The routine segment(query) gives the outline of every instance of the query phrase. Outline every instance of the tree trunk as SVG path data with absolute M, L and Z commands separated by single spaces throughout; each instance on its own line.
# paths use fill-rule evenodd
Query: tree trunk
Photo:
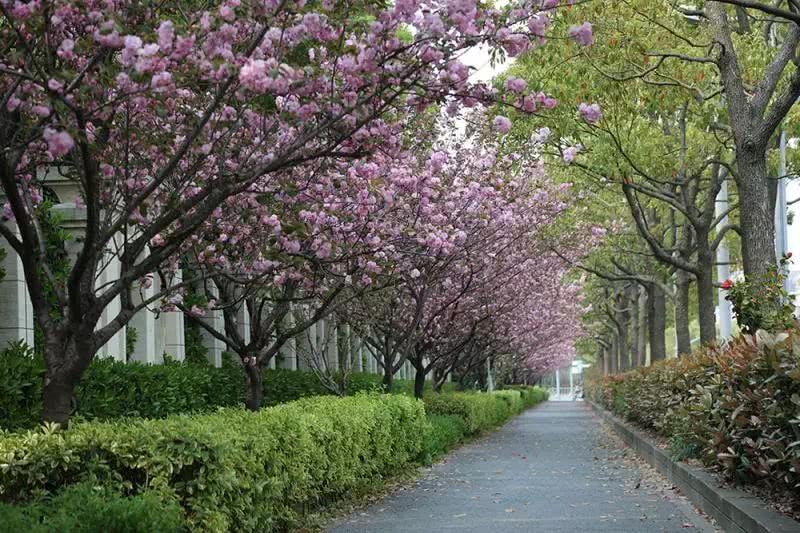
M 394 370 L 392 362 L 389 358 L 389 356 L 384 356 L 383 376 L 382 385 L 384 393 L 390 393 L 392 388 Z
M 421 364 L 419 367 L 415 365 L 415 369 L 414 394 L 415 398 L 421 399 L 423 397 L 425 381 L 426 374 Z
M 259 365 L 245 364 L 246 384 L 246 392 L 245 405 L 248 410 L 254 412 L 261 409 L 263 401 L 263 375 Z
M 604 375 L 606 374 L 605 370 L 604 351 L 604 347 L 600 342 L 596 342 L 596 347 L 595 358 L 596 364 L 598 368 L 603 368 Z
M 665 295 L 659 286 L 655 284 L 650 284 L 647 286 L 648 302 L 648 332 L 650 348 L 650 365 L 666 358 L 665 338 L 666 322 L 666 308 Z
M 42 420 L 45 422 L 53 422 L 61 424 L 65 426 L 69 423 L 73 393 L 75 387 L 78 383 L 64 376 L 53 374 L 48 370 L 44 381 L 43 390 L 43 401 Z
M 629 338 L 630 311 L 629 309 L 630 303 L 624 291 L 618 296 L 617 305 L 619 310 L 617 316 L 619 336 L 618 346 L 619 352 L 619 372 L 626 372 L 630 367 L 630 345 Z
M 70 421 L 73 393 L 81 377 L 93 358 L 94 352 L 90 343 L 85 341 L 88 337 L 79 334 L 80 328 L 70 328 L 70 333 L 64 334 L 51 333 L 45 332 L 45 351 L 44 356 L 46 367 L 46 371 L 43 383 L 42 400 L 43 404 L 42 417 L 43 422 L 53 422 L 66 426 Z M 77 337 L 84 339 L 80 342 Z
M 612 337 L 611 347 L 609 351 L 609 373 L 613 375 L 618 372 L 619 350 L 618 346 L 619 346 L 618 338 L 618 334 L 613 334 Z
M 436 367 L 433 372 L 433 376 L 432 387 L 433 392 L 437 393 L 441 392 L 441 389 L 446 379 L 447 373 L 440 368 Z
M 638 368 L 640 359 L 639 348 L 639 323 L 641 319 L 639 311 L 639 296 L 638 287 L 631 288 L 631 294 L 632 298 L 629 299 L 631 311 L 630 316 L 631 316 L 630 341 L 630 368 Z
M 636 362 L 636 367 L 645 367 L 647 356 L 647 327 L 648 323 L 647 314 L 647 301 L 645 291 L 640 288 L 638 292 L 637 302 L 639 317 L 639 327 L 636 333 L 638 348 L 638 359 Z
M 709 249 L 707 249 L 708 236 L 698 235 L 698 243 L 700 248 L 698 251 L 698 265 L 700 268 L 700 273 L 697 277 L 698 311 L 698 315 L 700 330 L 700 340 L 702 345 L 712 344 L 716 343 L 716 320 L 714 300 L 715 289 L 713 283 L 713 275 L 714 257 Z
M 691 353 L 691 336 L 689 322 L 689 296 L 690 274 L 679 269 L 676 273 L 676 290 L 675 313 L 675 319 L 677 350 L 678 356 Z
M 737 188 L 739 195 L 739 211 L 741 231 L 741 243 L 744 272 L 748 281 L 757 284 L 761 282 L 761 275 L 776 264 L 774 241 L 775 237 L 774 216 L 774 200 L 770 193 L 770 182 L 767 169 L 765 148 L 759 147 L 738 146 L 736 151 L 737 175 Z

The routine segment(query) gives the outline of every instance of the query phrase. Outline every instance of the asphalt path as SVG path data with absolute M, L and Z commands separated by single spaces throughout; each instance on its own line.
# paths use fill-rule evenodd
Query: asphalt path
M 382 499 L 336 522 L 328 531 L 332 533 L 359 532 L 375 533 L 457 531 L 466 533 L 565 532 L 714 532 L 714 528 L 654 471 L 619 441 L 585 403 L 549 401 L 520 415 L 496 432 L 460 448 L 432 467 L 413 484 L 399 489 Z

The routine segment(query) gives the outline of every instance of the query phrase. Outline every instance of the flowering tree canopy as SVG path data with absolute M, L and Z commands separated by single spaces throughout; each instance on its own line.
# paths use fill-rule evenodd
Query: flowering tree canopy
M 170 276 L 192 252 L 204 280 L 209 275 L 204 266 L 236 265 L 237 276 L 269 275 L 282 288 L 287 279 L 302 285 L 310 267 L 284 260 L 299 253 L 324 260 L 351 230 L 334 221 L 335 214 L 309 207 L 311 199 L 335 207 L 347 198 L 338 197 L 338 184 L 356 179 L 341 189 L 355 199 L 370 189 L 357 186 L 379 162 L 346 165 L 379 152 L 396 157 L 403 129 L 412 117 L 434 104 L 453 115 L 461 108 L 498 101 L 529 112 L 536 110 L 535 98 L 518 82 L 504 95 L 486 85 L 469 81 L 469 69 L 458 58 L 470 47 L 484 43 L 500 54 L 517 56 L 541 42 L 546 21 L 559 1 L 522 0 L 496 9 L 470 1 L 402 0 L 389 7 L 374 3 L 324 0 L 318 3 L 233 0 L 210 2 L 206 11 L 181 1 L 88 0 L 83 2 L 0 0 L 0 148 L 0 178 L 7 201 L 0 232 L 21 258 L 36 318 L 45 338 L 45 420 L 67 421 L 71 391 L 96 351 L 142 309 L 150 305 L 180 305 L 180 289 L 196 281 Z M 46 237 L 39 222 L 51 193 L 75 208 L 79 221 L 70 264 L 59 272 L 46 254 Z M 132 292 L 158 270 L 163 281 L 152 296 L 138 298 Z M 120 310 L 98 327 L 99 319 L 118 300 Z M 585 44 L 588 29 L 581 29 L 574 38 Z M 352 233 L 369 242 L 369 229 Z M 103 272 L 119 272 L 101 283 Z M 288 202 L 287 212 L 275 210 Z M 507 120 L 496 126 L 507 131 Z

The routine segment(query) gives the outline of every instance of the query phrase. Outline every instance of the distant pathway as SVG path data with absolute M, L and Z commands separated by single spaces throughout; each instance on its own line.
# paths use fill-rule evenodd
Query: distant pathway
M 713 528 L 666 485 L 664 481 L 613 436 L 607 434 L 600 421 L 583 402 L 548 402 L 523 414 L 492 435 L 462 448 L 447 457 L 446 461 L 436 465 L 417 482 L 338 522 L 330 529 L 330 533 L 361 532 L 380 533 L 456 531 L 469 533 L 558 532 L 712 532 Z

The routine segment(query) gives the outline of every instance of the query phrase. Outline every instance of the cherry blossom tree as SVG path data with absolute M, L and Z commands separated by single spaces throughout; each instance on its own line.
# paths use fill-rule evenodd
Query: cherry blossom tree
M 212 2 L 205 11 L 181 2 L 0 1 L 2 54 L 0 90 L 0 176 L 7 203 L 0 232 L 21 258 L 36 318 L 43 333 L 46 367 L 43 418 L 66 423 L 72 390 L 98 348 L 110 339 L 138 311 L 190 282 L 186 279 L 137 304 L 131 287 L 165 264 L 178 268 L 178 256 L 204 222 L 219 217 L 227 197 L 246 194 L 256 201 L 286 174 L 309 161 L 352 159 L 370 153 L 398 134 L 392 124 L 410 108 L 420 110 L 437 101 L 454 111 L 460 102 L 470 105 L 492 96 L 489 88 L 468 83 L 468 69 L 457 59 L 461 51 L 482 41 L 512 56 L 528 49 L 532 31 L 525 25 L 541 8 L 539 2 L 517 3 L 498 10 L 467 3 L 401 1 L 388 8 L 345 2 Z M 72 200 L 85 211 L 85 223 L 68 272 L 59 277 L 49 264 L 37 212 L 44 191 L 52 181 L 69 181 L 76 191 Z M 118 298 L 121 310 L 102 327 L 96 327 L 103 312 Z M 103 284 L 97 278 L 114 261 L 119 261 L 119 277 Z
M 389 389 L 393 375 L 408 359 L 417 371 L 415 393 L 420 396 L 426 376 L 436 369 L 453 369 L 477 342 L 487 343 L 488 331 L 510 331 L 517 327 L 527 332 L 548 327 L 558 308 L 579 323 L 576 310 L 545 297 L 561 285 L 569 267 L 563 256 L 550 251 L 555 238 L 567 248 L 563 253 L 574 257 L 587 240 L 576 240 L 577 228 L 556 230 L 559 215 L 568 209 L 568 187 L 556 186 L 545 177 L 541 166 L 517 156 L 504 156 L 496 144 L 462 142 L 459 150 L 433 152 L 406 197 L 416 198 L 396 213 L 398 234 L 392 239 L 392 271 L 385 273 L 396 280 L 385 289 L 353 302 L 348 321 L 371 346 L 384 373 L 384 386 Z M 534 364 L 543 364 L 546 359 L 536 353 L 548 347 L 546 331 L 541 337 L 529 332 L 528 337 L 504 333 L 501 344 L 503 350 L 526 350 Z M 575 328 L 564 328 L 564 343 L 574 339 Z M 550 314 L 538 311 L 538 301 L 554 308 Z M 559 349 L 551 339 L 549 346 Z

